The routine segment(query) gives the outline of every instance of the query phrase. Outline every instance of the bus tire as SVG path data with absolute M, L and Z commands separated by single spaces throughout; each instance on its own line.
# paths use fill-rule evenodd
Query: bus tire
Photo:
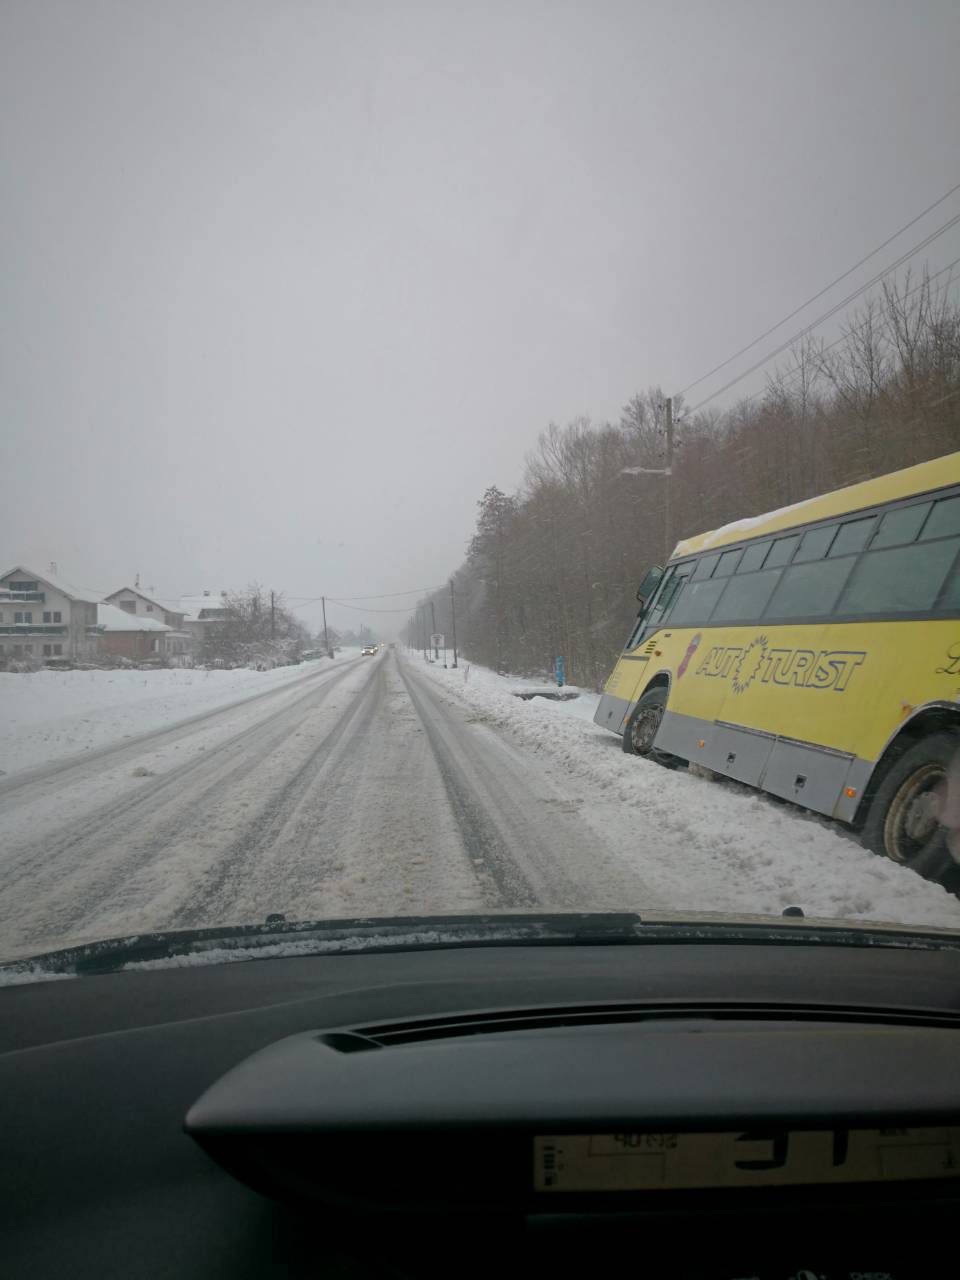
M 622 738 L 622 749 L 626 754 L 658 758 L 652 748 L 652 744 L 661 723 L 668 696 L 668 689 L 664 686 L 658 686 L 644 694 L 640 699 L 624 730 Z
M 928 879 L 939 881 L 956 866 L 947 845 L 946 832 L 937 819 L 937 804 L 934 793 L 943 784 L 949 765 L 960 748 L 960 732 L 942 731 L 928 735 L 903 752 L 892 764 L 883 777 L 872 800 L 861 834 L 862 842 L 874 851 L 910 867 Z

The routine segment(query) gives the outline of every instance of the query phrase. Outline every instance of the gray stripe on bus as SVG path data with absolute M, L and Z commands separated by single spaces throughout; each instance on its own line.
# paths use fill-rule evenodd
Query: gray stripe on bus
M 767 792 L 795 802 L 810 810 L 849 822 L 854 818 L 875 763 L 829 748 L 726 722 L 717 722 L 666 710 L 654 743 L 657 748 Z M 792 784 L 799 776 L 805 780 L 799 788 Z M 846 796 L 847 787 L 855 789 L 855 797 Z

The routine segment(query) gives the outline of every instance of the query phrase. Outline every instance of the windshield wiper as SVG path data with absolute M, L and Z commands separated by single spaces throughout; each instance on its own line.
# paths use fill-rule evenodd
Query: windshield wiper
M 263 923 L 188 930 L 136 934 L 79 945 L 0 964 L 0 975 L 28 971 L 37 976 L 81 975 L 114 972 L 128 966 L 176 964 L 179 958 L 192 957 L 186 963 L 220 963 L 239 960 L 372 952 L 427 950 L 495 946 L 644 945 L 670 943 L 891 947 L 930 950 L 960 950 L 960 934 L 936 929 L 914 930 L 908 926 L 807 920 L 793 908 L 783 918 L 653 913 L 543 913 L 367 918 L 320 921 L 288 921 L 280 914 L 271 914 Z
M 88 943 L 0 963 L 0 972 L 16 967 L 51 973 L 93 974 L 115 971 L 129 965 L 211 953 L 211 958 L 228 960 L 230 951 L 241 953 L 235 958 L 271 957 L 285 953 L 291 956 L 339 952 L 430 949 L 440 947 L 517 944 L 589 944 L 634 941 L 641 917 L 631 913 L 548 913 L 540 914 L 359 918 L 323 921 L 287 921 L 283 915 L 273 913 L 262 923 L 187 930 L 141 933 Z

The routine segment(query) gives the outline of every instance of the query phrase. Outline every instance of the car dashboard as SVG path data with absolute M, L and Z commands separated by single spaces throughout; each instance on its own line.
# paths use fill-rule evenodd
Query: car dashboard
M 0 989 L 0 1217 L 4 1276 L 477 1275 L 515 1266 L 573 1275 L 627 1266 L 643 1275 L 701 1277 L 903 1277 L 943 1273 L 960 1199 L 960 971 L 954 949 L 715 942 L 641 945 L 497 946 L 363 952 L 121 972 Z

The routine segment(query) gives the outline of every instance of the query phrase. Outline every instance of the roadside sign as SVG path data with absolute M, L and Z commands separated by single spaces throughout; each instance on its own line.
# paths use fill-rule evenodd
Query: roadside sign
M 445 647 L 445 636 L 441 633 L 433 633 L 430 638 L 430 645 L 435 651 Z

